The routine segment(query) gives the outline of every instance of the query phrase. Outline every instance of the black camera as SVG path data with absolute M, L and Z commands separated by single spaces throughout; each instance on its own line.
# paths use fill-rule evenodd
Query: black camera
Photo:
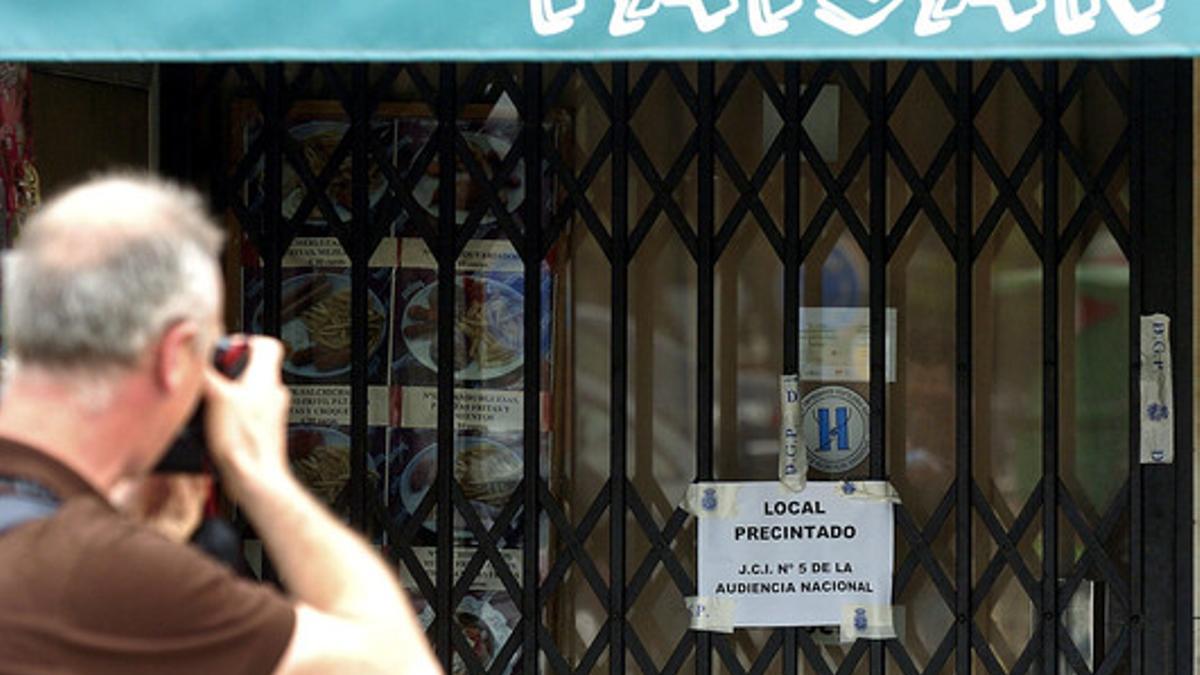
M 207 469 L 208 447 L 204 425 L 205 407 L 202 399 L 192 417 L 154 470 L 159 473 L 204 473 Z M 218 339 L 214 352 L 214 365 L 217 370 L 231 379 L 238 377 L 245 368 L 249 358 L 249 344 L 244 336 L 224 336 Z

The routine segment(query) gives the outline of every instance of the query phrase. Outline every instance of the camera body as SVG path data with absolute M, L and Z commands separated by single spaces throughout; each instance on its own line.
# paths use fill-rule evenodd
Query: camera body
M 204 427 L 205 407 L 202 399 L 191 418 L 153 471 L 160 473 L 204 473 L 207 469 L 208 446 Z M 243 336 L 222 336 L 216 343 L 213 359 L 214 367 L 220 372 L 231 379 L 238 377 L 245 368 L 249 358 L 249 344 Z

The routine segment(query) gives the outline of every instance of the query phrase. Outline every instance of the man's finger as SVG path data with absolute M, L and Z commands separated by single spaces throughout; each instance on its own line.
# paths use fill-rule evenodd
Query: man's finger
M 282 343 L 277 339 L 265 336 L 248 336 L 249 359 L 246 369 L 240 378 L 251 381 L 280 381 L 284 350 Z
M 214 394 L 218 396 L 226 396 L 229 388 L 233 386 L 229 379 L 214 368 L 210 366 L 204 370 L 204 375 L 206 387 L 206 391 L 210 394 Z

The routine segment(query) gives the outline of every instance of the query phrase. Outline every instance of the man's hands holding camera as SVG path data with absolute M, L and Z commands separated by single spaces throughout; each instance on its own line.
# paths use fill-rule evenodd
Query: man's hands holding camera
M 253 501 L 265 490 L 295 489 L 296 485 L 288 466 L 286 450 L 286 428 L 290 404 L 290 393 L 280 377 L 284 350 L 279 340 L 262 336 L 248 336 L 249 360 L 243 372 L 232 380 L 210 364 L 206 371 L 205 401 L 206 409 L 205 429 L 211 458 L 217 469 L 226 492 L 236 501 Z
M 109 494 L 110 501 L 122 511 L 175 541 L 186 542 L 200 523 L 213 480 L 205 467 L 218 469 L 225 492 L 237 502 L 253 496 L 253 489 L 277 489 L 294 486 L 286 460 L 286 425 L 290 394 L 279 378 L 283 351 L 279 341 L 258 335 L 223 338 L 213 362 L 206 368 L 202 407 L 170 449 L 169 456 L 149 475 L 122 481 Z

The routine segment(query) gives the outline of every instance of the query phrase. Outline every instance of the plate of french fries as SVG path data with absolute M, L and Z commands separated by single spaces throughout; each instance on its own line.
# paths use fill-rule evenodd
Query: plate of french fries
M 288 429 L 288 451 L 293 470 L 298 479 L 326 503 L 334 504 L 350 477 L 350 451 L 351 439 L 344 433 L 334 428 L 308 425 L 297 425 Z
M 507 162 L 512 146 L 511 141 L 493 134 L 460 130 L 462 141 L 456 148 L 455 213 L 456 222 L 463 225 L 472 211 L 483 210 L 481 223 L 491 223 L 498 220 L 497 212 L 514 213 L 525 199 L 525 164 L 523 159 Z M 431 215 L 436 217 L 439 213 L 441 182 L 441 163 L 437 158 L 430 164 L 414 186 L 413 197 Z M 511 164 L 511 168 L 504 173 L 505 164 Z
M 471 504 L 485 528 L 491 528 L 496 518 L 508 503 L 523 478 L 524 465 L 521 455 L 515 450 L 495 440 L 480 436 L 457 437 L 454 452 L 454 476 L 464 496 Z M 427 492 L 434 486 L 437 474 L 438 446 L 432 443 L 420 451 L 405 465 L 400 478 L 400 497 L 405 510 L 410 514 L 416 513 Z M 455 513 L 455 535 L 462 539 L 471 539 L 471 533 L 461 514 Z M 436 508 L 424 521 L 424 526 L 431 531 L 437 531 Z
M 482 275 L 462 275 L 456 279 L 454 328 L 455 344 L 454 363 L 456 379 L 481 381 L 493 379 L 510 373 L 521 366 L 524 360 L 524 310 L 523 295 L 510 286 Z M 439 286 L 435 281 L 412 295 L 405 307 L 400 329 L 409 351 L 418 362 L 436 373 L 438 366 Z
M 342 221 L 350 221 L 353 198 L 352 189 L 352 167 L 349 153 L 345 154 L 339 166 L 333 170 L 327 170 L 327 166 L 335 157 L 337 149 L 350 129 L 349 123 L 334 121 L 312 121 L 293 126 L 287 132 L 296 145 L 313 177 L 332 172 L 327 188 L 327 196 Z M 283 196 L 282 211 L 285 218 L 292 219 L 308 195 L 307 187 L 289 161 L 283 167 Z M 387 186 L 384 175 L 372 162 L 369 171 L 369 200 L 372 207 L 382 198 Z M 326 213 L 314 205 L 305 221 L 311 224 L 325 222 Z M 387 142 L 380 135 L 388 130 L 373 129 L 373 142 Z
M 299 376 L 319 378 L 341 375 L 349 372 L 351 360 L 351 281 L 348 274 L 316 272 L 299 275 L 283 280 L 280 318 L 281 332 L 280 336 L 285 348 L 284 371 Z M 383 343 L 387 310 L 374 291 L 368 289 L 368 355 L 374 353 Z M 261 333 L 263 307 L 261 301 L 253 320 L 254 329 Z

